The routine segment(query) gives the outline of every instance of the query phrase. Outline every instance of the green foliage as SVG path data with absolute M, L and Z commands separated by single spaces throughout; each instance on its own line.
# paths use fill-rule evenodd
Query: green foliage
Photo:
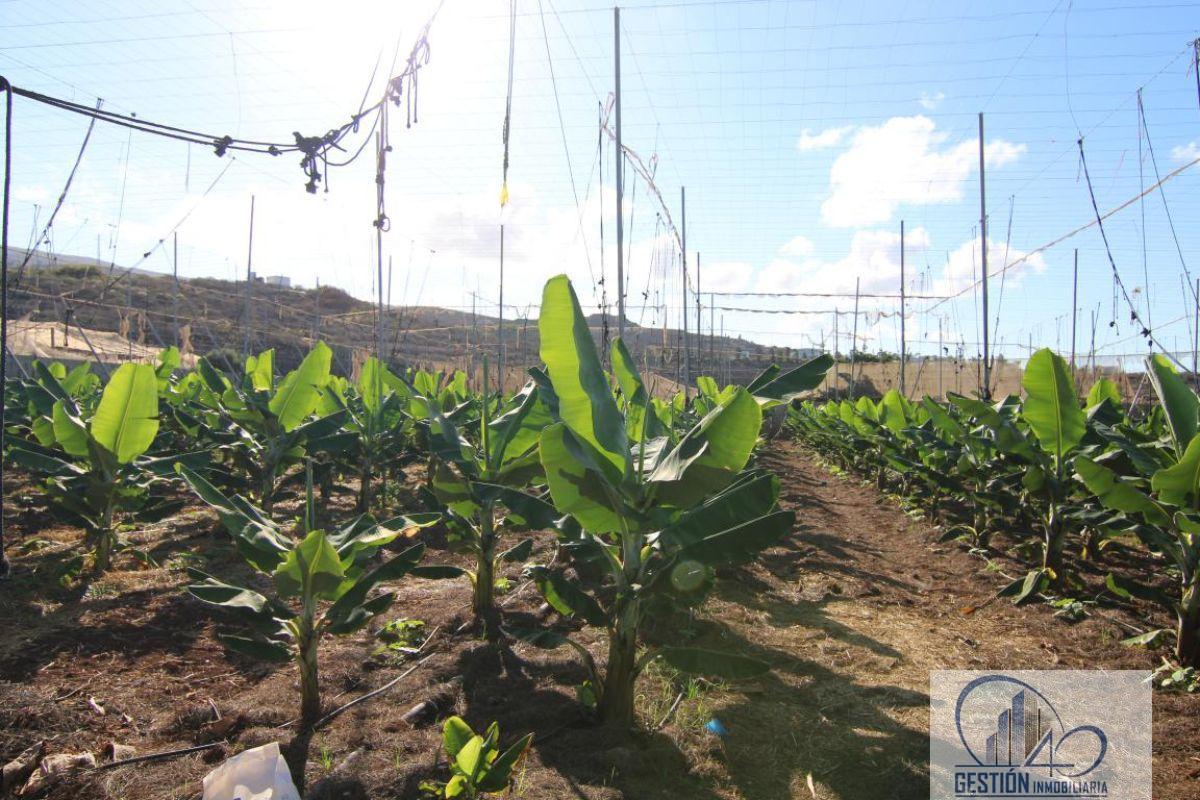
M 65 521 L 85 529 L 97 571 L 108 570 L 117 544 L 117 527 L 121 515 L 137 515 L 150 519 L 174 509 L 153 492 L 160 476 L 171 468 L 169 462 L 187 457 L 187 453 L 169 460 L 146 458 L 158 429 L 158 381 L 152 365 L 128 363 L 115 370 L 95 403 L 84 388 L 92 383 L 86 370 L 68 373 L 59 365 L 35 366 L 36 379 L 25 386 L 31 438 L 12 441 L 6 458 L 42 478 L 52 510 Z
M 381 548 L 433 522 L 434 518 L 398 518 L 379 525 L 364 516 L 335 531 L 310 530 L 300 542 L 293 542 L 260 511 L 240 498 L 227 498 L 195 472 L 181 466 L 178 470 L 199 496 L 215 508 L 251 568 L 271 578 L 274 595 L 269 597 L 249 588 L 233 585 L 194 569 L 188 571 L 198 582 L 188 586 L 188 592 L 204 602 L 229 609 L 247 628 L 250 636 L 224 635 L 221 640 L 231 649 L 257 659 L 280 662 L 295 661 L 301 678 L 301 723 L 308 728 L 319 719 L 321 711 L 318 676 L 318 643 L 324 634 L 344 635 L 358 630 L 390 606 L 394 592 L 373 593 L 376 588 L 416 570 L 425 546 L 417 544 L 371 568 L 371 559 Z
M 438 795 L 445 798 L 461 798 L 471 800 L 507 791 L 532 743 L 533 733 L 528 734 L 502 751 L 499 746 L 500 734 L 498 724 L 493 722 L 483 735 L 476 734 L 464 720 L 457 716 L 451 716 L 443 724 L 443 745 L 449 761 L 452 776 Z
M 603 718 L 621 725 L 633 724 L 634 683 L 640 671 L 654 658 L 666 658 L 679 669 L 745 677 L 766 667 L 746 659 L 698 650 L 663 648 L 640 654 L 640 631 L 647 609 L 656 601 L 699 603 L 711 587 L 714 567 L 746 562 L 792 529 L 793 514 L 777 510 L 778 483 L 766 473 L 745 470 L 762 422 L 760 403 L 743 387 L 717 393 L 714 385 L 708 385 L 709 411 L 680 437 L 648 435 L 651 403 L 621 340 L 614 341 L 612 357 L 622 402 L 614 400 L 570 282 L 561 275 L 546 283 L 539 326 L 543 357 L 557 402 L 557 420 L 541 431 L 539 452 L 551 498 L 558 512 L 572 515 L 584 529 L 577 538 L 562 545 L 577 567 L 574 575 L 557 565 L 533 565 L 527 571 L 549 604 L 564 615 L 607 630 L 610 647 L 603 675 L 584 650 L 563 635 L 548 631 L 527 633 L 524 638 L 540 647 L 574 646 L 593 675 L 587 686 Z M 577 575 L 599 568 L 606 578 L 601 586 L 586 585 Z M 641 401 L 642 412 L 633 411 L 633 401 Z

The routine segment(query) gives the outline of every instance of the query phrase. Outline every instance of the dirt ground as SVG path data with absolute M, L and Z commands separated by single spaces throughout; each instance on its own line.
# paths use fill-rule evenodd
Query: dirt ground
M 122 559 L 116 571 L 82 588 L 59 588 L 52 576 L 77 537 L 73 531 L 40 526 L 45 514 L 18 489 L 5 500 L 12 518 L 16 577 L 0 587 L 0 762 L 44 738 L 51 752 L 96 752 L 112 740 L 147 753 L 220 740 L 215 752 L 77 775 L 49 789 L 53 798 L 199 798 L 201 777 L 227 754 L 277 740 L 304 769 L 309 796 L 331 798 L 416 798 L 421 781 L 447 778 L 437 718 L 461 713 L 477 730 L 498 719 L 505 742 L 534 730 L 538 736 L 513 793 L 522 798 L 757 800 L 927 798 L 928 671 L 943 668 L 1154 668 L 1160 655 L 1119 645 L 1149 610 L 1101 609 L 1077 624 L 1066 622 L 1045 605 L 1018 609 L 1003 601 L 985 604 L 1005 580 L 955 544 L 938 544 L 939 532 L 853 478 L 831 474 L 796 444 L 778 444 L 760 460 L 781 475 L 784 505 L 798 511 L 797 532 L 753 566 L 724 574 L 707 606 L 693 616 L 659 621 L 646 635 L 755 655 L 772 664 L 769 676 L 733 686 L 690 680 L 654 668 L 643 677 L 637 705 L 644 730 L 630 734 L 598 728 L 584 716 L 573 692 L 585 675 L 570 652 L 485 644 L 459 628 L 468 619 L 465 581 L 402 580 L 396 604 L 382 619 L 418 618 L 432 634 L 419 656 L 379 655 L 374 629 L 321 644 L 324 705 L 330 710 L 419 666 L 385 695 L 348 711 L 305 740 L 293 740 L 298 687 L 292 666 L 265 666 L 228 653 L 215 638 L 228 618 L 183 594 L 186 565 L 239 577 L 228 543 L 209 512 L 195 508 L 160 526 L 130 533 L 150 560 Z M 1200 698 L 1154 693 L 1154 797 L 1164 800 L 1200 799 Z M 512 567 L 512 589 L 501 597 L 509 625 L 554 622 Z M 426 699 L 437 710 L 414 728 L 400 717 Z M 428 561 L 462 563 L 433 537 Z M 596 654 L 603 652 L 598 634 L 587 629 L 575 635 Z M 715 717 L 729 730 L 722 741 L 703 727 Z M 541 537 L 533 559 L 551 557 L 552 539 Z

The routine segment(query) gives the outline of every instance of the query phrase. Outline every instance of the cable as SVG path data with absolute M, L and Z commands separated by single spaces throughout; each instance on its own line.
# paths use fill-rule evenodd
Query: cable
M 1186 367 L 1173 356 L 1162 344 L 1157 341 L 1148 325 L 1142 322 L 1121 278 L 1113 256 L 1103 224 L 1103 219 L 1098 208 L 1086 161 L 1082 137 L 1078 142 L 1081 163 L 1095 217 L 1112 271 L 1114 279 L 1119 287 L 1129 309 L 1131 320 L 1135 322 L 1142 327 L 1141 333 L 1149 343 L 1157 347 L 1181 369 L 1186 371 Z
M 64 203 L 89 142 L 94 126 L 94 117 L 89 124 L 75 161 L 49 218 L 40 236 L 26 252 L 25 256 L 20 266 L 14 283 L 19 285 L 23 277 L 25 268 L 40 245 L 46 240 L 53 224 L 54 220 Z M 6 80 L 0 77 L 4 82 L 6 97 L 6 103 L 11 103 L 11 94 L 20 92 Z M 96 111 L 100 109 L 103 100 L 97 99 Z

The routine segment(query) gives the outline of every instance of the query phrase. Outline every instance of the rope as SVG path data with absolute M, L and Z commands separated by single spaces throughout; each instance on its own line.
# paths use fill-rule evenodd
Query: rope
M 1187 371 L 1186 367 L 1157 340 L 1148 325 L 1142 322 L 1125 286 L 1121 278 L 1111 250 L 1103 224 L 1103 218 L 1099 211 L 1085 157 L 1083 142 L 1083 137 L 1077 140 L 1080 155 L 1080 159 L 1093 209 L 1114 279 L 1129 309 L 1131 320 L 1141 326 L 1141 335 L 1145 337 L 1148 342 L 1159 349 L 1181 369 Z M 1138 199 L 1144 196 L 1144 191 Z
M 76 159 L 50 216 L 39 237 L 27 251 L 18 270 L 15 283 L 19 284 L 24 274 L 25 268 L 36 251 L 47 240 L 55 218 L 63 205 L 86 149 L 95 124 L 94 117 L 90 122 Z M 4 81 L 6 96 L 6 102 L 10 107 L 12 94 L 18 91 L 5 79 L 0 79 Z M 96 109 L 100 108 L 102 101 L 98 99 Z
M 509 196 L 507 179 L 509 167 L 509 161 L 512 101 L 513 91 L 515 56 L 516 10 L 516 0 L 510 0 L 509 57 L 508 61 L 506 103 L 502 132 L 503 148 L 502 177 L 502 186 L 500 198 L 500 204 L 502 208 L 508 203 Z

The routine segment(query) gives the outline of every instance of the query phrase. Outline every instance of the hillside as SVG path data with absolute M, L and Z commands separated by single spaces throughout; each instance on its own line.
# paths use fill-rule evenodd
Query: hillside
M 10 318 L 36 323 L 55 323 L 112 333 L 134 345 L 156 347 L 178 344 L 187 352 L 212 356 L 218 363 L 239 361 L 242 353 L 275 348 L 281 368 L 292 368 L 317 338 L 334 348 L 336 369 L 347 374 L 375 347 L 375 306 L 335 288 L 297 289 L 254 282 L 247 303 L 246 284 L 206 278 L 175 281 L 168 276 L 112 270 L 88 258 L 81 263 L 46 265 L 27 271 L 23 281 L 10 286 Z M 496 356 L 498 323 L 495 317 L 425 306 L 405 307 L 391 306 L 385 314 L 383 350 L 392 364 L 478 370 L 482 355 Z M 770 363 L 797 364 L 814 353 L 764 346 L 737 338 L 703 336 L 699 364 L 693 364 L 693 373 L 718 375 L 727 381 L 746 381 Z M 681 334 L 675 329 L 645 328 L 628 324 L 624 340 L 646 369 L 668 379 L 679 376 Z M 503 334 L 507 364 L 536 363 L 538 350 L 537 319 L 506 319 Z M 599 314 L 588 319 L 597 342 L 606 336 L 606 320 Z M 607 336 L 616 336 L 616 318 L 607 318 Z M 520 372 L 513 370 L 506 379 L 511 385 L 521 381 Z

